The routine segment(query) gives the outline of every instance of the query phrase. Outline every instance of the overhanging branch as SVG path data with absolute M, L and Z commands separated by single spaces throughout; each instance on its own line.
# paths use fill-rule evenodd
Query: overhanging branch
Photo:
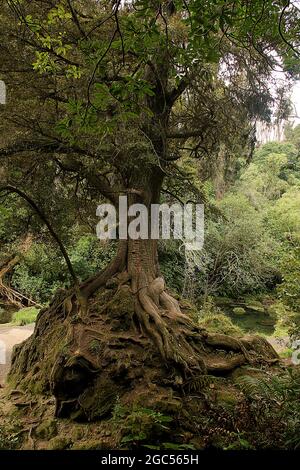
M 0 186 L 0 192 L 14 193 L 18 195 L 27 202 L 42 221 L 47 227 L 50 233 L 53 238 L 57 243 L 64 258 L 66 262 L 67 267 L 74 281 L 77 286 L 79 285 L 78 279 L 75 273 L 74 269 L 67 252 L 60 238 L 52 227 L 43 211 L 40 209 L 30 196 L 29 196 L 21 190 L 17 188 L 10 185 Z

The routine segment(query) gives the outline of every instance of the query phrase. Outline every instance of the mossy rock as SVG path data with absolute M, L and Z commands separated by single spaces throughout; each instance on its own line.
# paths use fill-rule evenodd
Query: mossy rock
M 48 420 L 43 422 L 37 427 L 35 431 L 35 435 L 40 438 L 46 440 L 46 439 L 50 439 L 56 436 L 57 434 L 57 425 L 55 420 L 51 419 Z
M 246 311 L 243 307 L 234 307 L 236 308 L 232 308 L 234 309 L 232 310 L 235 315 L 243 315 L 247 312 Z
M 219 314 L 213 314 L 207 315 L 200 319 L 199 326 L 203 328 L 212 333 L 218 333 L 225 334 L 233 336 L 242 336 L 242 330 L 236 325 L 234 325 L 230 318 L 223 314 L 217 313 Z
M 49 441 L 49 449 L 52 450 L 64 450 L 70 447 L 72 443 L 72 440 L 69 438 L 61 436 L 56 436 Z
M 246 307 L 247 309 L 252 310 L 256 312 L 263 313 L 265 313 L 266 310 L 265 307 L 261 302 L 257 301 L 252 301 L 248 303 L 247 302 Z

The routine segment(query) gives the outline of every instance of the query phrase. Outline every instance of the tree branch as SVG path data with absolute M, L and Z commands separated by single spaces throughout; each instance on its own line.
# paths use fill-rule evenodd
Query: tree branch
M 76 12 L 72 5 L 72 4 L 71 0 L 67 0 L 68 5 L 74 21 L 79 31 L 84 38 L 86 38 L 86 34 L 81 25 Z
M 9 193 L 13 193 L 17 194 L 29 204 L 32 208 L 38 215 L 43 222 L 47 227 L 50 233 L 54 239 L 57 243 L 66 262 L 69 271 L 74 281 L 77 286 L 79 285 L 78 279 L 75 273 L 74 269 L 67 252 L 60 238 L 52 227 L 44 213 L 31 198 L 31 197 L 19 189 L 14 187 L 10 185 L 0 186 L 0 193 L 5 191 Z
M 200 137 L 203 133 L 204 129 L 197 129 L 199 130 L 195 130 L 187 131 L 189 130 L 177 131 L 171 131 L 167 133 L 167 138 L 170 139 L 185 139 L 193 137 Z
M 186 89 L 188 85 L 190 82 L 190 77 L 184 76 L 186 77 L 183 77 L 176 88 L 174 88 L 171 92 L 167 94 L 166 98 L 167 104 L 171 107 L 175 102 L 183 93 Z

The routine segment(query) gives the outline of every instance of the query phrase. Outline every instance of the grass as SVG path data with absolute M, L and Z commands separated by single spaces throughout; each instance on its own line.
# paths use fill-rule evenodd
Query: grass
M 285 358 L 291 358 L 293 354 L 294 350 L 290 348 L 288 348 L 286 349 L 280 353 L 280 357 Z
M 33 307 L 28 307 L 20 310 L 14 313 L 12 319 L 12 323 L 15 325 L 21 326 L 33 323 L 35 322 L 39 311 L 37 308 Z

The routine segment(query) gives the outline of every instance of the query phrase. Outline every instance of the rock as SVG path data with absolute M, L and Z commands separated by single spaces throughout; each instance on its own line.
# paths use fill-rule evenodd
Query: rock
M 240 307 L 237 307 L 233 308 L 233 313 L 236 315 L 244 315 L 246 312 L 244 308 Z
M 57 425 L 55 420 L 51 419 L 48 420 L 43 422 L 37 427 L 35 431 L 35 435 L 41 439 L 50 439 L 57 435 Z
M 236 406 L 241 400 L 241 398 L 237 391 L 238 390 L 232 390 L 220 389 L 216 391 L 216 400 L 218 404 L 226 408 L 232 408 Z
M 265 313 L 266 310 L 264 306 L 261 302 L 257 301 L 251 301 L 251 303 L 247 304 L 246 303 L 246 308 L 250 310 L 257 311 L 255 312 Z

